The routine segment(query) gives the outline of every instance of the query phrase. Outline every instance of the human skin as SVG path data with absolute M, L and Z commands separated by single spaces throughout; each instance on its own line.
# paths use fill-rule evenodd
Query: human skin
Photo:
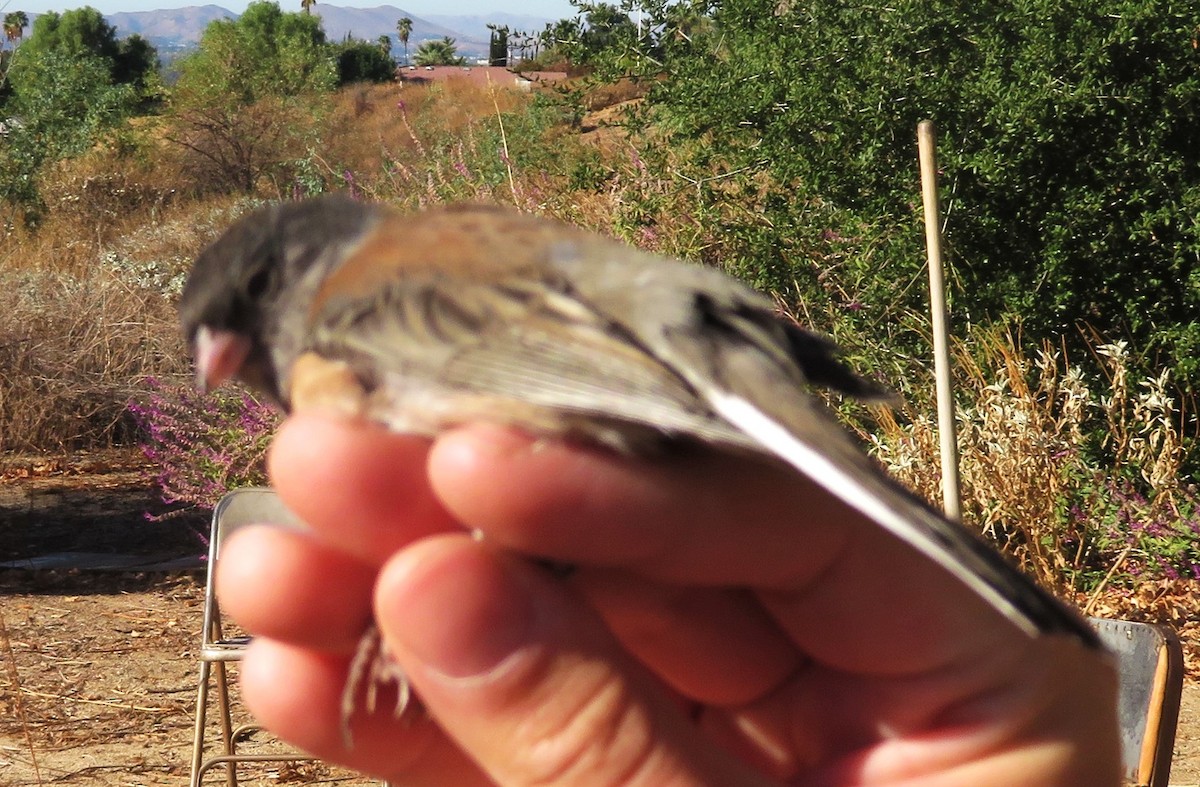
M 531 437 L 481 424 L 449 432 L 431 442 L 315 414 L 290 418 L 276 438 L 270 460 L 271 480 L 288 505 L 312 527 L 308 534 L 268 527 L 246 528 L 228 541 L 217 569 L 223 607 L 257 636 L 242 664 L 243 695 L 254 715 L 281 736 L 322 758 L 408 784 L 925 785 L 1102 787 L 1119 783 L 1114 669 L 1106 657 L 1068 638 L 1029 638 L 934 564 L 781 465 L 697 450 L 643 460 Z M 355 716 L 351 749 L 341 738 L 338 707 L 352 651 L 373 617 L 425 708 L 395 719 L 386 711 Z

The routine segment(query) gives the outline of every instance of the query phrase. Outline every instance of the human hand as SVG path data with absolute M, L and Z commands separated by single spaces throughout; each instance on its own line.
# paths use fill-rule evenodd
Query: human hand
M 710 452 L 642 460 L 526 438 L 509 430 L 480 426 L 449 432 L 433 442 L 305 414 L 286 423 L 272 452 L 272 477 L 283 498 L 314 529 L 308 535 L 261 527 L 241 532 L 226 544 L 218 576 L 223 605 L 257 635 L 242 667 L 243 695 L 257 717 L 276 732 L 322 758 L 415 784 L 532 783 L 987 785 L 1116 785 L 1118 765 L 1113 670 L 1101 655 L 1066 637 L 1029 638 L 943 570 L 780 465 Z M 339 731 L 339 702 L 350 653 L 372 614 L 428 712 L 398 721 L 383 713 L 356 721 L 354 749 L 345 750 Z M 574 572 L 560 578 L 519 555 L 571 564 Z

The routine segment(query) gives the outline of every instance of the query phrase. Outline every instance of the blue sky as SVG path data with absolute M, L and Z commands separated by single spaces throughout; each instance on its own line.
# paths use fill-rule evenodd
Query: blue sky
M 366 8 L 388 5 L 396 6 L 417 16 L 425 14 L 473 15 L 497 12 L 521 13 L 555 19 L 573 16 L 575 9 L 567 0 L 449 0 L 339 0 L 329 5 Z M 248 0 L 0 0 L 0 14 L 19 10 L 30 14 L 66 10 L 90 5 L 103 13 L 152 10 L 212 4 L 239 12 L 246 7 Z M 299 1 L 279 0 L 281 7 L 292 5 L 299 9 Z

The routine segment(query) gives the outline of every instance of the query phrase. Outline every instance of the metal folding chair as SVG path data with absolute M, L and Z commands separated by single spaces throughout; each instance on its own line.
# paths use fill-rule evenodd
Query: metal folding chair
M 1117 655 L 1119 680 L 1119 716 L 1122 739 L 1123 778 L 1136 787 L 1168 787 L 1183 684 L 1183 658 L 1181 644 L 1176 634 L 1169 627 L 1128 621 L 1091 618 L 1103 642 Z
M 254 523 L 270 523 L 301 528 L 303 523 L 285 507 L 272 490 L 260 487 L 249 487 L 228 492 L 213 510 L 207 570 L 202 639 L 199 656 L 200 670 L 191 772 L 191 787 L 199 787 L 207 771 L 219 765 L 225 765 L 227 787 L 237 787 L 237 767 L 239 763 L 263 762 L 306 761 L 316 758 L 296 752 L 260 753 L 238 753 L 237 748 L 240 741 L 259 729 L 259 725 L 247 724 L 233 727 L 226 663 L 240 660 L 249 641 L 247 636 L 226 636 L 214 586 L 215 569 L 223 540 L 241 526 Z M 219 753 L 205 759 L 205 734 L 211 687 L 215 688 L 221 732 Z

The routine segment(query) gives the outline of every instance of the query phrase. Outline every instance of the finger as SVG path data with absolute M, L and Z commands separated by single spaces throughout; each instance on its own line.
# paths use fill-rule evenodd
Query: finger
M 1109 785 L 1117 771 L 1115 674 L 1104 655 L 1069 639 L 1047 637 L 968 663 L 905 678 L 865 678 L 832 669 L 815 662 L 800 669 L 777 691 L 743 707 L 709 708 L 699 722 L 708 735 L 762 770 L 788 782 L 803 774 L 805 784 L 970 785 Z
M 346 674 L 346 660 L 264 638 L 252 642 L 242 661 L 240 675 L 243 699 L 256 719 L 291 744 L 326 761 L 339 763 L 382 778 L 433 787 L 447 785 L 452 787 L 491 784 L 476 767 L 425 715 L 409 714 L 399 720 L 381 712 L 356 724 L 353 745 L 347 749 L 338 720 L 342 687 Z
M 431 483 L 444 504 L 463 522 L 503 544 L 565 562 L 640 568 L 658 578 L 689 583 L 777 585 L 790 588 L 797 578 L 817 574 L 841 552 L 849 530 L 863 525 L 861 517 L 791 470 L 775 463 L 699 450 L 656 459 L 637 458 L 551 441 L 537 441 L 510 429 L 478 424 L 443 435 L 434 445 L 429 458 Z M 782 537 L 798 548 L 780 549 Z
M 797 681 L 797 692 L 809 695 L 791 703 L 790 718 L 805 719 L 825 748 L 819 769 L 807 773 L 816 784 L 866 784 L 1001 787 L 1017 784 L 1044 787 L 1064 785 L 1115 785 L 1120 768 L 1115 671 L 1107 656 L 1077 641 L 1057 636 L 1025 641 L 1025 647 L 998 654 L 984 665 L 959 665 L 958 672 L 934 673 L 909 681 L 881 681 L 864 684 L 814 672 Z M 857 705 L 871 710 L 857 717 L 847 710 Z M 964 681 L 972 687 L 964 693 Z
M 850 673 L 905 677 L 976 661 L 991 653 L 1027 645 L 1031 640 L 1010 624 L 1008 620 L 958 580 L 886 532 L 858 533 L 849 549 L 816 580 L 787 590 L 765 589 L 758 593 L 766 609 L 802 651 L 818 662 Z
M 288 506 L 326 542 L 366 562 L 380 564 L 396 550 L 421 537 L 455 528 L 456 524 L 431 491 L 427 481 L 426 464 L 429 441 L 423 438 L 396 435 L 373 425 L 320 414 L 307 413 L 289 418 L 277 433 L 269 455 L 269 468 L 273 483 Z
M 468 537 L 444 536 L 425 540 L 407 549 L 382 570 L 375 608 L 382 632 L 432 716 L 483 769 L 500 784 L 635 783 L 657 784 L 688 783 L 753 784 L 756 780 L 731 758 L 706 743 L 672 698 L 623 655 L 594 614 L 565 591 L 563 584 L 530 564 L 507 557 Z
M 328 546 L 308 534 L 270 526 L 253 526 L 238 530 L 224 543 L 216 569 L 216 585 L 223 610 L 252 633 L 285 641 L 293 645 L 349 653 L 370 621 L 372 592 L 377 569 Z
M 711 705 L 726 706 L 745 705 L 773 691 L 801 666 L 804 660 L 793 643 L 780 630 L 749 591 L 673 586 L 642 579 L 626 572 L 581 568 L 571 575 L 570 582 L 598 612 L 622 646 L 668 685 L 692 701 Z
M 1004 618 L 953 577 L 894 536 L 867 521 L 798 474 L 780 465 L 714 453 L 696 452 L 660 461 L 627 458 L 552 442 L 535 442 L 511 430 L 478 425 L 448 433 L 435 444 L 429 457 L 431 482 L 445 503 L 464 524 L 481 529 L 494 543 L 574 564 L 619 567 L 663 583 L 751 586 L 771 601 L 769 609 L 802 650 L 849 670 L 920 671 L 990 649 L 1014 632 Z

